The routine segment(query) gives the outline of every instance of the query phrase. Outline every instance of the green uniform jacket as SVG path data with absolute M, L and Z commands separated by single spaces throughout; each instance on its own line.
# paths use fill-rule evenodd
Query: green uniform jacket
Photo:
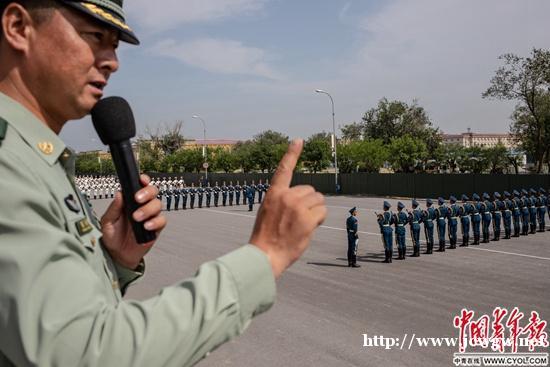
M 187 366 L 195 363 L 220 344 L 243 332 L 255 315 L 268 309 L 275 299 L 275 283 L 268 257 L 254 246 L 246 245 L 214 261 L 202 265 L 194 277 L 163 289 L 158 296 L 141 302 L 121 300 L 128 285 L 143 274 L 144 265 L 137 272 L 116 265 L 101 244 L 101 231 L 90 207 L 73 185 L 71 169 L 74 165 L 74 157 L 57 135 L 19 104 L 0 93 L 0 190 L 2 194 L 0 210 L 0 366 Z

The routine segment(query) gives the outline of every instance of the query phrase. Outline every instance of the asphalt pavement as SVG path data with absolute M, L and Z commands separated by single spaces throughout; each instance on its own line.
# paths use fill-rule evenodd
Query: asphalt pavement
M 458 346 L 420 346 L 423 338 L 458 338 L 458 330 L 453 325 L 453 319 L 464 308 L 476 311 L 476 318 L 484 314 L 491 315 L 495 307 L 517 308 L 526 314 L 522 324 L 526 324 L 531 311 L 537 311 L 543 320 L 550 320 L 550 232 L 451 250 L 424 256 L 424 245 L 420 256 L 383 265 L 384 253 L 374 211 L 381 211 L 383 199 L 390 201 L 395 209 L 397 200 L 364 197 L 334 196 L 326 199 L 329 212 L 326 222 L 315 234 L 310 247 L 299 261 L 278 280 L 277 300 L 272 309 L 256 318 L 242 336 L 222 346 L 200 362 L 198 366 L 301 366 L 453 366 L 453 353 L 458 352 Z M 244 205 L 165 212 L 169 223 L 156 245 L 147 256 L 147 274 L 131 288 L 125 298 L 142 300 L 155 295 L 163 288 L 192 275 L 202 263 L 216 258 L 248 242 L 258 206 L 251 213 Z M 358 206 L 359 233 L 358 269 L 347 268 L 346 256 L 347 246 L 345 223 L 349 208 Z M 93 205 L 99 215 L 105 210 L 109 200 L 94 200 Z M 408 255 L 412 252 L 410 236 L 407 228 Z

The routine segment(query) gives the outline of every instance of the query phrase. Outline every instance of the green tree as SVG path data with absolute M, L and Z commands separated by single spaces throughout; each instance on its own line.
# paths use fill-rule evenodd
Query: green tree
M 484 151 L 485 158 L 489 166 L 489 172 L 492 174 L 499 174 L 504 173 L 507 169 L 509 164 L 508 153 L 507 149 L 501 142 L 494 147 L 488 148 Z
M 355 142 L 348 144 L 339 144 L 337 149 L 338 149 L 337 159 L 339 171 L 342 173 L 351 173 L 356 171 L 358 167 L 357 166 L 357 161 L 355 160 L 354 147 Z
M 77 175 L 90 174 L 98 174 L 100 171 L 99 157 L 97 152 L 90 152 L 86 153 L 78 154 L 76 158 L 75 167 L 75 171 Z
M 342 131 L 342 139 L 343 141 L 348 143 L 354 141 L 362 140 L 363 137 L 364 127 L 363 125 L 355 122 L 352 123 L 344 126 L 339 129 Z
M 387 161 L 389 157 L 389 152 L 382 140 L 378 139 L 367 140 L 354 143 L 356 147 L 352 147 L 353 155 L 360 171 L 372 172 L 374 173 L 379 172 L 385 161 Z
M 265 171 L 270 172 L 274 171 L 277 166 L 279 161 L 289 145 L 289 138 L 281 133 L 269 130 L 259 134 L 254 137 L 252 147 L 252 159 L 254 163 L 262 172 Z
M 234 171 L 237 167 L 236 168 L 237 159 L 236 155 L 228 151 L 221 148 L 219 148 L 214 152 L 212 161 L 213 163 L 213 170 L 222 170 L 227 173 Z
M 251 141 L 247 141 L 243 142 L 238 142 L 232 152 L 233 157 L 234 155 L 236 167 L 242 169 L 244 173 L 252 171 L 256 168 L 256 163 L 254 159 L 254 153 L 253 149 L 254 143 Z
M 170 155 L 176 152 L 182 148 L 184 144 L 185 139 L 181 131 L 183 125 L 183 121 L 176 121 L 173 125 L 165 124 L 162 128 L 158 127 L 153 133 L 147 128 L 147 134 L 149 135 L 149 139 L 154 147 L 165 155 Z
M 428 155 L 427 145 L 421 140 L 408 135 L 397 138 L 393 138 L 388 148 L 389 152 L 389 161 L 396 172 L 414 172 L 417 166 L 421 164 L 425 160 Z
M 330 144 L 331 138 L 330 134 L 323 132 L 312 135 L 305 143 L 301 158 L 305 167 L 311 172 L 317 173 L 330 166 L 331 158 L 331 148 Z
M 548 144 L 550 132 L 547 120 L 548 106 L 548 91 L 550 87 L 550 50 L 533 49 L 530 57 L 522 57 L 509 53 L 499 57 L 505 64 L 499 68 L 490 82 L 490 87 L 482 94 L 483 98 L 493 98 L 501 100 L 515 100 L 519 102 L 512 116 L 511 132 L 516 136 L 523 149 L 535 158 L 537 174 L 541 172 L 545 157 L 549 152 Z
M 364 139 L 380 139 L 386 144 L 390 144 L 392 139 L 401 137 L 407 135 L 424 141 L 428 151 L 432 153 L 438 148 L 442 140 L 439 130 L 433 127 L 432 123 L 425 109 L 415 101 L 410 105 L 401 101 L 388 101 L 385 97 L 379 101 L 378 106 L 367 111 L 362 118 L 362 135 Z M 357 127 L 346 125 L 341 131 L 349 130 L 353 132 L 357 130 Z

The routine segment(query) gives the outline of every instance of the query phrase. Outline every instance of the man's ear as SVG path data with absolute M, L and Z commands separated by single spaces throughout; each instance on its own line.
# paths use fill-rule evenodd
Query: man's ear
M 12 48 L 18 51 L 25 53 L 28 51 L 31 37 L 35 24 L 27 9 L 16 3 L 11 3 L 6 7 L 1 20 L 4 41 Z

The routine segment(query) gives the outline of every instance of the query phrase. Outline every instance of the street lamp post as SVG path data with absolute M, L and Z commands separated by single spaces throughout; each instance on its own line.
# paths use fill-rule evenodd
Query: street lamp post
M 207 163 L 206 160 L 207 160 L 206 151 L 206 125 L 205 121 L 201 117 L 197 115 L 193 115 L 192 118 L 195 119 L 199 119 L 203 124 L 203 154 L 204 162 Z M 208 167 L 206 164 L 205 169 L 205 178 L 207 182 L 208 180 Z
M 337 143 L 336 136 L 335 121 L 334 102 L 332 96 L 327 92 L 323 90 L 319 89 L 316 90 L 317 93 L 326 94 L 330 99 L 332 107 L 332 117 L 333 127 L 332 142 L 331 140 L 334 158 L 335 176 L 335 189 L 337 194 L 338 192 L 338 175 L 337 152 Z

